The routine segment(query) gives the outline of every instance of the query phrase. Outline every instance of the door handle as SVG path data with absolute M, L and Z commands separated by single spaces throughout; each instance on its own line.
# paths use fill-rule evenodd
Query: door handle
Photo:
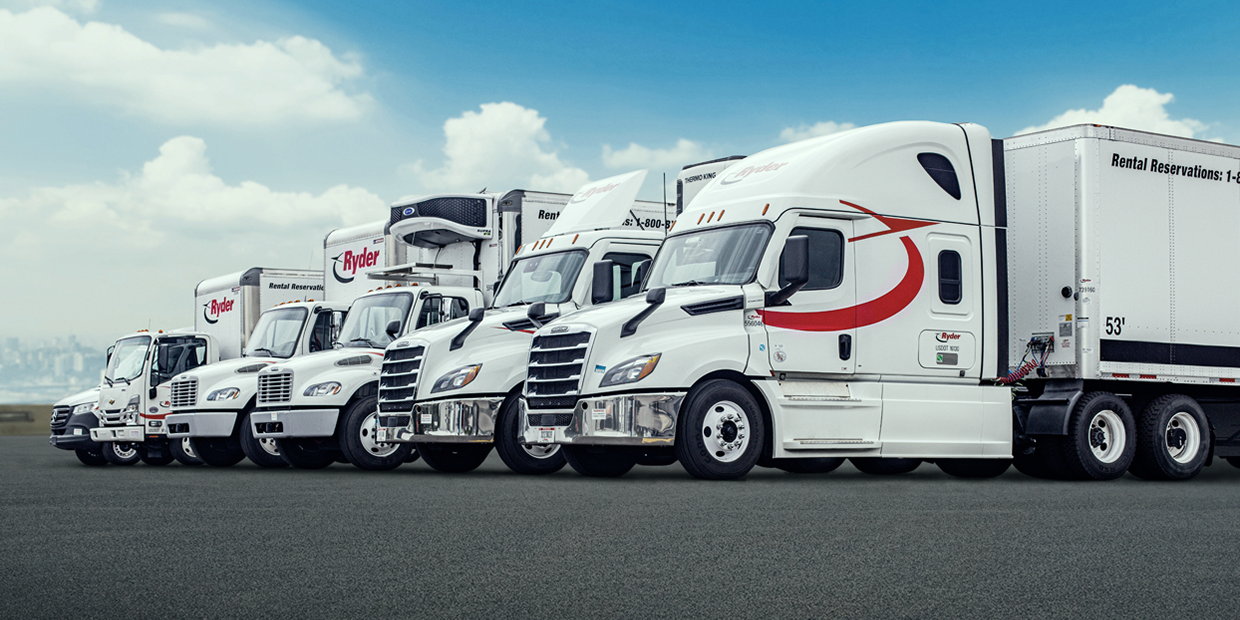
M 849 360 L 851 356 L 852 340 L 851 335 L 845 334 L 840 335 L 838 340 L 839 344 L 839 358 L 842 360 Z

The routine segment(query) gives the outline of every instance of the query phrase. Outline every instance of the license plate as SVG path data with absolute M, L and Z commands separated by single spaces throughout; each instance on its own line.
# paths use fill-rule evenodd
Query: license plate
M 388 441 L 388 430 L 385 428 L 378 428 L 376 432 L 376 441 L 382 443 Z
M 555 428 L 540 428 L 539 430 L 538 443 L 553 443 L 555 436 Z

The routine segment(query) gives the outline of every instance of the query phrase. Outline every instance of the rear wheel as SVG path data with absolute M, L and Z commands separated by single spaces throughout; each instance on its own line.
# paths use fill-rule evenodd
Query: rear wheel
M 462 473 L 474 470 L 484 462 L 491 450 L 492 444 L 419 443 L 416 448 L 425 463 L 435 470 L 445 473 Z
M 329 466 L 336 462 L 338 451 L 330 448 L 330 439 L 296 438 L 284 438 L 276 440 L 277 447 L 281 456 L 288 464 L 300 469 L 321 469 Z
M 105 458 L 102 449 L 95 449 L 89 450 L 77 449 L 75 453 L 80 462 L 89 466 L 100 466 L 105 465 L 109 462 Z
M 568 464 L 581 475 L 591 477 L 619 477 L 631 470 L 636 465 L 636 454 L 628 451 L 612 448 L 589 446 L 579 446 L 565 445 L 562 449 Z
M 1120 477 L 1128 470 L 1136 451 L 1136 430 L 1131 411 L 1125 402 L 1116 395 L 1106 392 L 1094 392 L 1083 395 L 1069 418 L 1068 434 L 1057 441 L 1048 442 L 1049 451 L 1047 457 L 1058 461 L 1068 478 L 1083 480 L 1112 480 Z
M 936 463 L 943 472 L 955 477 L 968 478 L 991 478 L 999 476 L 1006 472 L 1011 465 L 1012 461 L 1008 459 L 949 459 L 937 459 Z
M 1134 475 L 1149 480 L 1185 480 L 1196 476 L 1204 465 L 1208 456 L 1211 439 L 1208 421 L 1199 404 L 1192 398 L 1182 395 L 1167 395 L 1156 399 L 1147 406 L 1137 422 L 1136 453 L 1129 469 Z
M 559 444 L 539 444 L 527 445 L 523 444 L 521 407 L 517 398 L 509 397 L 501 408 L 495 441 L 496 449 L 501 459 L 512 471 L 523 474 L 540 475 L 556 472 L 564 467 L 566 460 Z
M 277 439 L 269 438 L 260 438 L 255 436 L 249 415 L 245 413 L 242 418 L 238 431 L 240 444 L 243 452 L 250 461 L 261 467 L 268 468 L 280 468 L 287 467 L 288 463 L 283 459 L 276 443 Z
M 215 467 L 228 467 L 234 465 L 244 459 L 245 455 L 238 440 L 233 437 L 198 437 L 193 439 L 193 445 L 196 453 L 201 460 L 208 465 Z
M 765 434 L 761 411 L 753 396 L 742 386 L 730 380 L 716 379 L 701 384 L 690 392 L 680 412 L 675 446 L 675 452 L 683 467 L 695 478 L 720 480 L 741 478 L 755 466 L 764 446 Z
M 857 469 L 864 473 L 874 475 L 897 475 L 911 472 L 918 468 L 922 463 L 921 459 L 904 458 L 860 457 L 854 457 L 849 459 Z
M 140 458 L 136 445 L 132 443 L 122 442 L 103 442 L 101 450 L 104 458 L 108 463 L 115 465 L 130 466 L 138 462 Z
M 341 450 L 350 463 L 361 469 L 375 471 L 384 471 L 394 469 L 404 463 L 409 453 L 414 448 L 408 443 L 376 442 L 376 430 L 378 426 L 377 400 L 373 395 L 356 400 L 345 412 L 340 442 Z
M 170 450 L 174 458 L 183 465 L 188 466 L 195 466 L 202 465 L 203 461 L 199 458 L 194 450 L 191 438 L 188 437 L 177 440 L 170 440 Z
M 163 466 L 171 463 L 174 459 L 167 446 L 153 446 L 145 445 L 138 448 L 139 456 L 140 460 L 145 464 L 153 466 Z
M 823 474 L 831 472 L 838 468 L 846 460 L 841 457 L 822 457 L 820 458 L 783 458 L 773 460 L 774 467 L 786 472 L 801 474 Z

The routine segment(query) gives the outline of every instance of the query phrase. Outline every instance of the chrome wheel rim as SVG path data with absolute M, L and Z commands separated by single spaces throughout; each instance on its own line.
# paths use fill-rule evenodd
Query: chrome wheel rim
M 181 439 L 181 449 L 188 457 L 196 459 L 199 458 L 195 451 L 193 445 L 191 438 L 187 437 Z
M 274 438 L 268 438 L 258 438 L 259 445 L 266 454 L 276 457 L 281 456 L 278 447 Z
M 379 442 L 375 441 L 376 431 L 378 427 L 378 418 L 377 413 L 371 413 L 363 420 L 359 430 L 359 439 L 362 446 L 367 453 L 377 457 L 385 457 L 390 455 L 398 449 L 398 444 L 387 442 Z
M 739 459 L 744 453 L 749 444 L 750 438 L 749 420 L 744 410 L 733 401 L 719 401 L 709 407 L 703 419 L 701 430 L 702 438 L 709 453 L 717 461 L 727 463 Z
M 137 451 L 136 447 L 129 443 L 113 442 L 113 451 L 116 456 L 122 459 L 129 459 L 137 456 Z
M 1165 445 L 1170 457 L 1178 463 L 1187 463 L 1192 461 L 1197 455 L 1201 447 L 1201 431 L 1195 418 L 1187 412 L 1178 412 L 1169 419 L 1164 435 Z
M 561 446 L 558 444 L 520 444 L 525 453 L 534 458 L 539 459 L 544 459 L 549 458 L 557 454 Z
M 1113 463 L 1120 459 L 1126 447 L 1126 431 L 1119 415 L 1112 410 L 1104 410 L 1097 413 L 1091 420 L 1089 432 L 1089 441 L 1092 454 L 1098 461 L 1108 464 Z

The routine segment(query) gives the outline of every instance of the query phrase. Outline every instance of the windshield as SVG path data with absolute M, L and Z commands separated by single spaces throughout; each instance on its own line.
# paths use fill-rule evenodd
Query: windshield
M 566 251 L 523 258 L 515 261 L 505 278 L 494 300 L 493 307 L 502 307 L 539 302 L 550 303 L 563 303 L 569 299 L 578 274 L 586 260 L 588 254 L 584 251 Z
M 205 364 L 207 356 L 207 341 L 203 338 L 187 336 L 162 336 L 159 341 L 156 349 L 155 362 L 152 369 L 151 382 L 152 386 L 163 384 L 178 374 L 191 370 Z
M 245 352 L 245 356 L 264 356 L 282 358 L 289 358 L 294 354 L 308 310 L 303 307 L 295 307 L 268 311 L 263 313 L 253 331 Z
M 112 355 L 105 372 L 105 380 L 110 382 L 123 380 L 132 381 L 140 376 L 151 340 L 150 336 L 141 336 L 124 339 L 118 342 Z
M 338 342 L 345 347 L 361 347 L 384 348 L 393 340 L 386 332 L 387 325 L 392 321 L 397 321 L 403 326 L 413 302 L 412 294 L 408 293 L 374 295 L 358 299 L 349 310 Z
M 763 223 L 714 229 L 684 234 L 667 238 L 655 257 L 645 289 L 702 284 L 744 284 L 752 281 L 771 232 L 770 225 Z

